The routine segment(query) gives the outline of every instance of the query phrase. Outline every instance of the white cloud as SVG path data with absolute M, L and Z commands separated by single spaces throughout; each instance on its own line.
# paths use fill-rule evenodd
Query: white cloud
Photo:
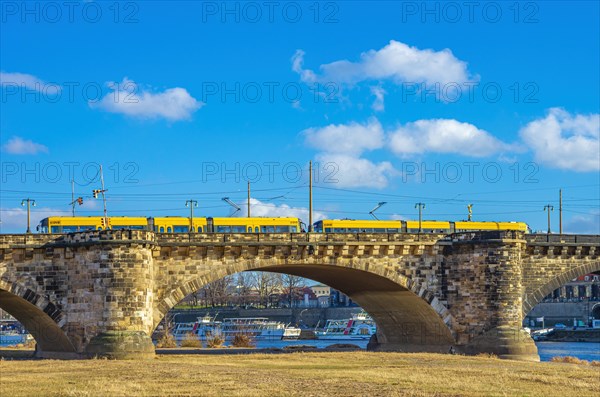
M 586 215 L 578 215 L 574 216 L 565 222 L 564 230 L 568 233 L 593 234 L 600 234 L 600 210 L 595 210 Z
M 278 205 L 273 203 L 266 203 L 256 199 L 250 198 L 251 212 L 252 217 L 294 217 L 299 218 L 306 224 L 308 223 L 309 215 L 308 209 L 303 207 L 291 207 L 286 204 L 282 204 Z M 313 222 L 327 218 L 327 214 L 317 211 L 313 211 Z M 247 207 L 242 209 L 240 216 L 247 216 Z
M 317 161 L 323 165 L 328 164 L 328 169 L 331 170 L 330 164 L 335 165 L 335 171 L 328 175 L 327 181 L 336 187 L 340 188 L 357 187 L 384 188 L 388 185 L 389 179 L 397 173 L 391 163 L 386 161 L 375 163 L 367 159 L 350 154 L 334 153 L 325 152 L 323 153 L 318 153 L 315 157 Z
M 377 119 L 372 118 L 365 124 L 361 124 L 353 122 L 349 124 L 330 125 L 320 128 L 311 128 L 307 129 L 302 132 L 308 145 L 314 148 L 331 153 L 340 153 L 357 155 L 366 150 L 372 150 L 380 148 L 384 145 L 384 134 L 382 126 Z
M 31 140 L 26 140 L 16 136 L 14 136 L 7 141 L 8 142 L 2 145 L 2 150 L 6 152 L 11 154 L 26 155 L 28 154 L 33 155 L 39 153 L 48 153 L 48 148 L 44 145 L 36 143 Z
M 58 84 L 50 84 L 30 74 L 18 73 L 12 73 L 0 72 L 0 87 L 16 86 L 22 88 L 26 88 L 30 90 L 34 90 L 40 92 L 44 92 L 47 94 L 55 94 L 62 89 Z
M 436 51 L 429 49 L 422 50 L 391 39 L 388 45 L 379 50 L 370 50 L 360 55 L 360 60 L 355 63 L 344 59 L 321 65 L 319 74 L 303 68 L 305 52 L 298 49 L 292 58 L 292 70 L 299 74 L 302 81 L 307 83 L 322 82 L 335 82 L 352 85 L 362 81 L 373 80 L 390 80 L 395 83 L 406 82 L 424 82 L 429 85 L 437 83 L 444 84 L 453 82 L 458 83 L 469 81 L 469 74 L 467 70 L 467 64 L 454 56 L 451 50 L 447 49 Z
M 0 208 L 0 233 L 24 233 L 27 228 L 27 210 L 23 207 L 16 207 L 12 208 Z M 30 226 L 32 232 L 35 232 L 37 226 L 42 219 L 51 216 L 67 216 L 71 214 L 70 211 L 61 210 L 47 207 L 40 208 L 35 206 L 31 211 Z
M 520 132 L 521 138 L 533 152 L 536 161 L 549 167 L 583 172 L 600 170 L 600 114 L 582 115 L 573 115 L 560 108 L 551 108 L 545 118 L 535 120 L 527 124 Z
M 381 86 L 374 86 L 372 87 L 371 88 L 371 92 L 375 97 L 375 99 L 372 105 L 372 109 L 376 111 L 384 111 L 385 108 L 384 103 L 384 96 L 386 92 L 385 91 Z
M 390 134 L 389 148 L 395 153 L 401 155 L 418 154 L 427 152 L 446 153 L 452 153 L 475 157 L 485 157 L 506 150 L 516 150 L 516 146 L 504 143 L 486 131 L 482 130 L 471 124 L 462 122 L 452 119 L 427 119 L 408 123 L 400 126 Z
M 194 112 L 202 107 L 204 103 L 193 98 L 186 89 L 178 87 L 174 88 L 169 88 L 162 92 L 154 93 L 144 89 L 134 82 L 125 78 L 122 82 L 118 83 L 112 82 L 107 85 L 113 90 L 97 102 L 90 102 L 91 108 L 98 108 L 110 112 L 123 114 L 129 116 L 144 118 L 164 118 L 170 121 L 175 121 L 189 119 Z
M 366 124 L 354 123 L 336 125 L 332 124 L 321 128 L 312 128 L 302 131 L 306 144 L 320 151 L 315 157 L 322 167 L 332 171 L 328 175 L 327 182 L 334 183 L 336 187 L 365 187 L 382 188 L 387 186 L 389 176 L 393 175 L 395 171 L 389 162 L 374 163 L 367 159 L 360 157 L 363 152 L 382 148 L 385 143 L 385 134 L 381 125 L 377 119 L 371 117 Z

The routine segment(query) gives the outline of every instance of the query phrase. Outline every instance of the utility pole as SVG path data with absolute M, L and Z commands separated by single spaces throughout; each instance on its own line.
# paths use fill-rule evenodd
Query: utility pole
M 554 209 L 552 205 L 548 204 L 549 205 L 544 206 L 544 210 L 547 211 L 548 215 L 548 229 L 547 233 L 550 234 L 551 232 L 551 223 L 550 212 Z
M 97 198 L 98 193 L 102 193 L 104 215 L 103 218 L 104 224 L 104 228 L 107 229 L 110 227 L 108 220 L 107 211 L 107 205 L 106 200 L 105 193 L 107 190 L 105 188 L 103 176 L 102 166 L 101 164 L 99 170 L 101 182 L 101 189 L 97 189 L 93 190 L 93 198 Z
M 425 209 L 425 204 L 420 202 L 416 204 L 415 203 L 415 208 L 418 208 L 419 210 L 419 233 L 423 232 L 422 231 L 422 210 Z
M 312 179 L 312 161 L 309 161 L 309 219 L 308 232 L 312 232 L 313 226 L 313 221 L 312 223 L 313 215 L 313 208 Z
M 559 189 L 559 234 L 561 234 L 563 233 L 562 222 L 562 189 Z
M 72 203 L 71 201 L 72 209 L 72 215 L 74 218 L 75 214 L 75 206 L 74 189 L 74 180 L 73 178 L 71 182 L 72 188 Z
M 81 197 L 77 197 L 79 198 L 75 199 L 74 192 L 74 180 L 72 180 L 72 202 L 70 203 L 72 207 L 72 215 L 74 218 L 75 214 L 75 205 L 76 203 L 80 205 L 80 207 L 83 203 L 83 198 Z
M 192 200 L 187 200 L 185 205 L 190 207 L 190 233 L 192 233 L 194 232 L 193 221 L 193 208 L 196 207 L 197 207 L 197 202 L 198 201 L 190 199 Z
M 472 210 L 473 204 L 469 204 L 467 205 L 468 213 L 468 221 L 472 221 Z
M 31 233 L 30 226 L 30 207 L 33 206 L 35 207 L 35 200 L 33 200 L 29 198 L 25 199 L 23 199 L 21 205 L 25 207 L 25 203 L 27 203 L 27 229 L 26 233 L 30 234 Z
M 251 216 L 250 199 L 251 195 L 250 186 L 250 181 L 248 181 L 247 186 L 247 217 L 250 218 Z

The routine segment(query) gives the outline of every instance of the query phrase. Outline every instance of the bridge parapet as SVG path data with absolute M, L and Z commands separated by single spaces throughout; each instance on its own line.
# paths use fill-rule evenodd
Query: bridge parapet
M 586 245 L 600 245 L 600 235 L 582 235 L 560 234 L 526 234 L 525 239 L 529 245 L 544 245 L 555 244 L 562 245 L 569 244 Z
M 443 241 L 457 243 L 465 242 L 466 243 L 491 242 L 514 241 L 523 240 L 524 243 L 525 241 L 523 237 L 525 233 L 518 231 L 505 230 L 503 231 L 488 231 L 466 232 L 461 232 L 448 235 L 441 239 Z
M 418 234 L 398 233 L 280 233 L 253 234 L 242 233 L 158 233 L 156 236 L 156 242 L 160 245 L 166 244 L 170 245 L 178 243 L 182 243 L 183 245 L 209 243 L 225 244 L 234 243 L 280 243 L 303 244 L 322 244 L 339 242 L 344 243 L 395 243 L 434 244 L 446 235 L 445 234 L 427 233 Z
M 49 242 L 53 241 L 57 239 L 57 235 L 49 234 L 0 234 L 0 249 L 10 248 L 14 247 L 37 246 L 41 246 Z

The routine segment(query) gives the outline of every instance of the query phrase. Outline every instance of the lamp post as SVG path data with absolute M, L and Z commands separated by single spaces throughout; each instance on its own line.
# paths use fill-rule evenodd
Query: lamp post
M 187 208 L 189 205 L 190 209 L 190 233 L 193 233 L 194 231 L 193 220 L 193 208 L 198 206 L 196 200 L 187 200 L 185 204 Z
M 35 200 L 33 200 L 29 198 L 25 199 L 23 199 L 21 205 L 25 207 L 25 203 L 27 203 L 27 229 L 26 233 L 30 234 L 31 233 L 30 226 L 30 207 L 33 206 L 35 207 Z
M 420 202 L 415 204 L 415 208 L 418 208 L 419 212 L 419 233 L 423 232 L 422 231 L 422 210 L 425 209 L 425 204 Z
M 551 223 L 550 212 L 553 211 L 553 206 L 549 204 L 545 206 L 544 205 L 544 210 L 547 211 L 548 223 L 548 229 L 547 234 L 550 234 L 551 232 Z

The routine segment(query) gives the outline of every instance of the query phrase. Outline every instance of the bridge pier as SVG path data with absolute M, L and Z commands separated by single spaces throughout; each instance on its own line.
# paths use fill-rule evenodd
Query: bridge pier
M 86 347 L 85 351 L 85 355 L 89 357 L 105 357 L 115 359 L 146 359 L 155 357 L 155 348 L 150 337 L 144 331 L 107 331 L 99 334 L 92 338 Z
M 152 255 L 153 243 L 144 232 L 135 233 L 123 231 L 106 231 L 96 234 L 85 234 L 81 233 L 65 236 L 64 247 L 58 244 L 53 248 L 64 258 L 70 261 L 68 283 L 63 297 L 65 321 L 63 328 L 74 346 L 79 357 L 104 357 L 118 359 L 154 358 L 155 352 L 150 336 L 153 324 L 154 265 Z M 39 356 L 49 355 L 44 349 Z
M 521 254 L 526 242 L 509 235 L 502 239 L 492 239 L 481 242 L 454 243 L 455 256 L 453 260 L 460 262 L 464 272 L 469 272 L 468 276 L 459 272 L 458 276 L 472 279 L 473 283 L 462 283 L 462 291 L 458 291 L 460 296 L 455 299 L 457 303 L 467 303 L 465 307 L 456 308 L 455 315 L 464 322 L 476 320 L 462 329 L 468 331 L 459 336 L 459 341 L 469 340 L 456 348 L 458 352 L 469 354 L 490 353 L 500 358 L 531 361 L 540 361 L 536 345 L 528 333 L 522 329 L 523 277 Z M 484 316 L 480 315 L 475 319 L 469 311 L 473 304 L 465 302 L 464 296 L 473 301 L 477 293 L 483 300 L 484 304 L 481 308 Z M 482 319 L 486 320 L 482 328 L 478 323 Z

